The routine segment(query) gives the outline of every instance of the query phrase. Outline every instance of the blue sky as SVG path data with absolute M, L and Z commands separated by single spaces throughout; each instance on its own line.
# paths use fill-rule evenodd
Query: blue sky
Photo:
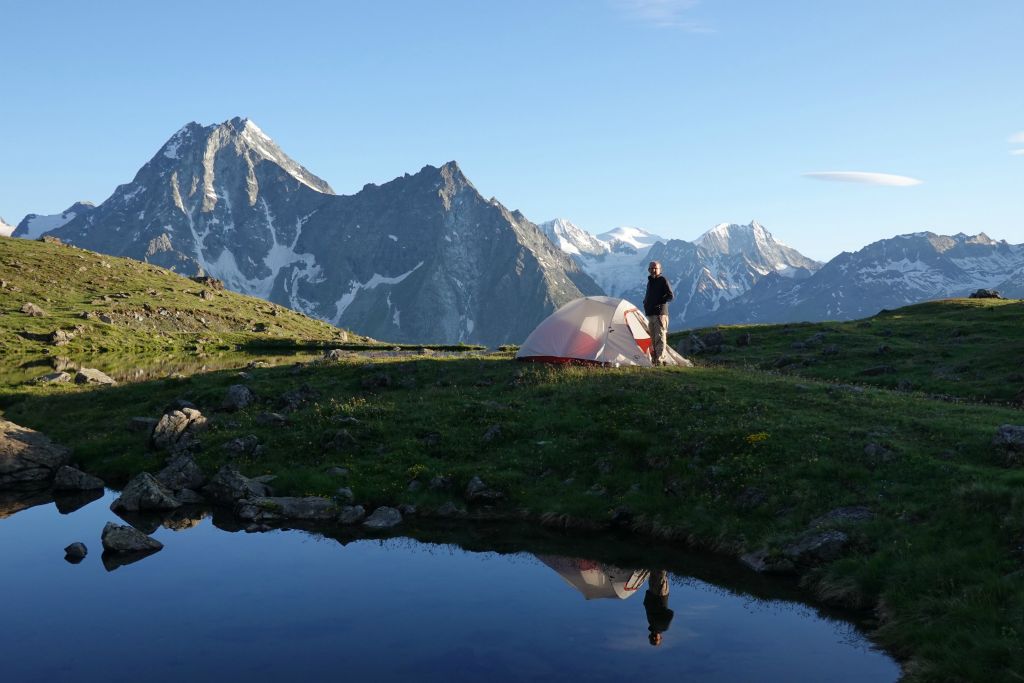
M 0 64 L 0 215 L 15 223 L 27 212 L 56 213 L 80 198 L 101 202 L 154 154 L 168 137 L 189 120 L 212 124 L 239 115 L 251 118 L 292 156 L 343 194 L 455 158 L 479 190 L 538 222 L 564 216 L 597 233 L 622 224 L 640 226 L 668 237 L 692 239 L 716 223 L 759 221 L 783 241 L 820 260 L 902 232 L 985 233 L 1017 243 L 1024 242 L 1024 154 L 1012 154 L 1024 145 L 1024 1 L 947 1 L 588 0 L 301 2 L 198 3 L 78 2 L 25 3 L 2 0 L 4 56 Z M 839 172 L 894 174 L 921 181 L 915 185 L 882 185 L 805 174 Z

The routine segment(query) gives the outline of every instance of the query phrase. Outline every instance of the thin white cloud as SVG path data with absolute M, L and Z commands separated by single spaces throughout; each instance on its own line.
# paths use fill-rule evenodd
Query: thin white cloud
M 883 173 L 867 172 L 834 171 L 818 172 L 803 173 L 804 177 L 820 180 L 838 182 L 857 183 L 890 186 L 913 186 L 923 184 L 922 180 L 906 176 Z
M 1014 134 L 1009 137 L 1008 140 L 1011 144 L 1024 144 L 1024 131 L 1022 131 Z
M 709 33 L 714 31 L 702 22 L 695 20 L 688 13 L 698 4 L 699 0 L 612 0 L 613 4 L 629 15 L 636 19 L 659 27 L 680 29 L 685 31 L 697 33 Z
M 1011 150 L 1010 154 L 1016 156 L 1024 156 L 1024 149 L 1018 149 L 1014 150 Z

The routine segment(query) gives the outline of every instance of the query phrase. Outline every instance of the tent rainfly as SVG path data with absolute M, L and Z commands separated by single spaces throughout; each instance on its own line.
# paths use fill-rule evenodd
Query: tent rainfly
M 625 365 L 652 366 L 650 354 L 652 341 L 645 316 L 631 303 L 623 299 L 600 296 L 578 298 L 564 305 L 539 324 L 522 345 L 516 356 L 518 360 L 539 362 L 592 364 L 618 367 Z M 691 362 L 666 346 L 663 360 L 670 365 L 692 366 Z

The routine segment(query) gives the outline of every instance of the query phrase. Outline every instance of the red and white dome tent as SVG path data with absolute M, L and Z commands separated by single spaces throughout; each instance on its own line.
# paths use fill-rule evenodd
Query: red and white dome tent
M 652 341 L 645 316 L 631 303 L 623 299 L 600 296 L 593 296 L 574 300 L 564 305 L 539 324 L 522 345 L 516 357 L 522 361 L 593 364 L 617 367 L 627 365 L 652 366 L 650 353 Z M 692 366 L 692 363 L 667 346 L 662 358 L 667 365 Z

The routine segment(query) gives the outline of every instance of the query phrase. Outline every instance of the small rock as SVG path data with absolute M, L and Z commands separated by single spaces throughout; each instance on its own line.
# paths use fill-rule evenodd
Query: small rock
M 84 543 L 80 542 L 75 542 L 65 548 L 65 560 L 70 563 L 77 564 L 81 562 L 86 556 L 88 551 Z
M 279 404 L 284 411 L 296 411 L 308 402 L 317 400 L 319 393 L 309 385 L 305 384 L 298 388 L 284 393 L 279 400 Z M 301 365 L 297 369 L 302 369 Z
M 838 355 L 840 351 L 840 347 L 835 344 L 830 344 L 823 347 L 821 351 L 822 355 Z
M 75 383 L 80 384 L 89 384 L 113 386 L 117 384 L 116 381 L 101 371 L 93 368 L 81 368 L 76 374 L 74 378 Z
M 109 521 L 104 527 L 101 537 L 101 541 L 105 550 L 113 553 L 146 552 L 158 551 L 163 548 L 163 544 L 130 526 L 115 524 Z
M 795 565 L 790 559 L 774 554 L 770 553 L 766 550 L 759 550 L 741 555 L 739 559 L 742 563 L 758 573 L 777 574 L 792 574 L 795 570 Z
M 228 412 L 233 412 L 242 410 L 255 401 L 255 397 L 253 393 L 247 386 L 240 384 L 236 384 L 228 387 L 225 397 L 221 405 L 221 409 Z
M 20 309 L 20 312 L 31 317 L 45 317 L 46 315 L 45 311 L 35 304 L 27 301 Z
M 418 492 L 423 489 L 423 483 L 417 480 L 411 480 L 407 486 L 407 491 L 413 493 Z
M 342 429 L 332 433 L 328 433 L 326 441 L 325 448 L 337 451 L 344 451 L 352 448 L 357 444 L 356 440 L 347 429 Z
M 334 497 L 343 503 L 350 504 L 354 502 L 355 498 L 352 489 L 348 487 L 340 487 L 335 492 Z
M 415 516 L 417 512 L 417 507 L 412 504 L 404 503 L 399 505 L 398 509 L 402 516 Z
M 187 450 L 196 442 L 197 434 L 208 427 L 208 421 L 197 409 L 185 407 L 180 410 L 176 409 L 169 411 L 162 416 L 155 427 L 151 436 L 151 443 L 154 448 L 168 450 L 172 452 Z
M 372 529 L 384 529 L 393 527 L 402 522 L 402 514 L 396 509 L 391 507 L 383 506 L 377 508 L 370 516 L 363 521 L 363 526 Z
M 64 466 L 57 470 L 54 480 L 54 490 L 63 491 L 86 491 L 100 489 L 104 489 L 104 482 L 100 479 L 96 477 L 69 466 Z
M 71 342 L 75 337 L 75 333 L 61 329 L 57 329 L 48 336 L 47 340 L 50 345 L 57 346 L 65 346 Z
M 877 443 L 868 443 L 865 447 L 863 452 L 871 464 L 887 463 L 895 459 L 895 454 L 889 449 Z
M 736 504 L 739 509 L 744 510 L 753 510 L 763 505 L 767 500 L 767 494 L 762 490 L 756 487 L 746 487 L 736 499 Z
M 849 543 L 849 537 L 842 531 L 830 530 L 832 531 L 811 532 L 804 535 L 795 542 L 783 548 L 783 555 L 799 566 L 814 567 L 837 559 L 843 554 Z
M 482 437 L 483 441 L 488 442 L 492 441 L 501 436 L 501 426 L 497 424 L 492 424 L 494 425 L 490 425 Z
M 72 376 L 66 372 L 51 372 L 53 373 L 48 373 L 36 379 L 35 382 L 39 384 L 51 384 L 66 383 L 72 381 Z
M 110 506 L 111 510 L 118 512 L 132 512 L 152 510 L 166 510 L 180 507 L 181 503 L 174 497 L 172 491 L 166 487 L 151 474 L 144 472 L 136 476 L 127 484 L 119 497 Z
M 607 492 L 606 488 L 599 484 L 593 484 L 585 493 L 585 495 L 598 497 L 605 496 Z
M 1004 424 L 999 427 L 993 441 L 993 445 L 1007 450 L 1024 452 L 1024 425 L 1018 425 Z
M 432 478 L 428 484 L 428 488 L 433 491 L 444 490 L 450 490 L 454 484 L 452 477 L 448 476 L 437 475 Z
M 337 518 L 339 523 L 347 525 L 355 524 L 361 522 L 365 517 L 365 508 L 361 505 L 346 505 L 341 508 Z
M 113 324 L 113 318 L 109 315 L 105 313 L 98 314 L 98 319 L 102 322 L 108 324 Z
M 347 477 L 350 473 L 349 469 L 342 467 L 334 466 L 327 469 L 326 472 L 329 475 L 339 477 Z

